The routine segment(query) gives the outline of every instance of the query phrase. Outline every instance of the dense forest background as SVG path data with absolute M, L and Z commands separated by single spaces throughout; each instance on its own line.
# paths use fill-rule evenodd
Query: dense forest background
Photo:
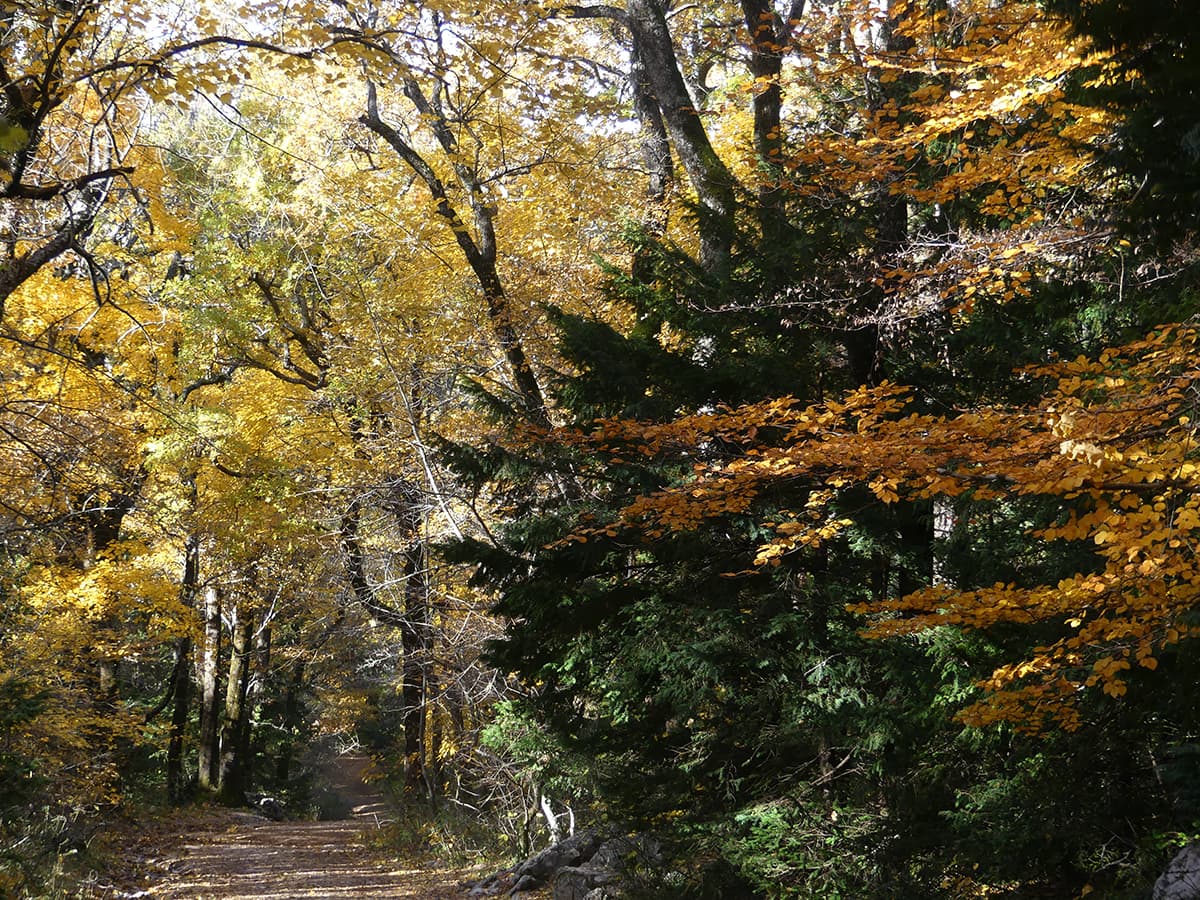
M 209 799 L 236 805 L 267 792 L 303 812 L 312 746 L 364 743 L 431 822 L 488 837 L 497 856 L 518 857 L 581 825 L 608 822 L 657 836 L 673 862 L 649 896 L 794 897 L 1140 896 L 1176 849 L 1200 836 L 1200 706 L 1196 705 L 1200 518 L 1197 213 L 1200 208 L 1200 22 L 1184 0 L 626 0 L 621 4 L 360 0 L 330 3 L 5 0 L 0 18 L 0 894 L 38 894 L 58 860 L 120 812 Z

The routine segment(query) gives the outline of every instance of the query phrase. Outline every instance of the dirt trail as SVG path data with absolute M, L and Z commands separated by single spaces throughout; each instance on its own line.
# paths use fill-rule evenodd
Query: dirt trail
M 444 869 L 415 868 L 396 861 L 378 844 L 379 830 L 388 822 L 391 809 L 382 791 L 367 779 L 371 762 L 363 755 L 346 755 L 336 759 L 330 771 L 331 791 L 348 811 L 346 818 L 333 821 L 272 822 L 244 813 L 228 813 L 184 836 L 165 862 L 167 876 L 151 888 L 124 896 L 226 900 L 283 900 L 287 898 L 328 898 L 438 900 L 463 897 L 462 873 Z

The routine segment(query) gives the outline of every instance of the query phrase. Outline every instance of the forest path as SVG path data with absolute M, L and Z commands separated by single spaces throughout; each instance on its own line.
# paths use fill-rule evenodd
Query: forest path
M 272 822 L 244 812 L 224 811 L 197 824 L 155 863 L 168 874 L 150 888 L 122 896 L 207 900 L 283 900 L 287 898 L 328 898 L 440 900 L 465 896 L 461 884 L 469 873 L 399 861 L 384 848 L 383 836 L 392 808 L 380 786 L 369 779 L 371 763 L 365 755 L 349 754 L 336 758 L 328 771 L 331 792 L 348 813 L 339 820 Z

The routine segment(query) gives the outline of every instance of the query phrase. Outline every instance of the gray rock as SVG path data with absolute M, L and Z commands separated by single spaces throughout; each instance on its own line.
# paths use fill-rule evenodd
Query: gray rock
M 510 892 L 510 896 L 514 896 L 519 893 L 539 889 L 544 883 L 540 880 L 530 875 L 524 875 L 519 878 L 513 886 Z
M 255 805 L 261 814 L 273 821 L 283 821 L 285 817 L 285 810 L 283 804 L 275 798 L 267 796 L 263 796 L 256 801 Z
M 582 900 L 620 900 L 624 895 L 618 887 L 610 886 L 599 887 L 589 892 Z
M 612 830 L 602 831 L 586 830 L 557 843 L 523 862 L 514 869 L 496 873 L 487 878 L 464 887 L 469 897 L 491 897 L 506 891 L 512 896 L 551 884 L 553 900 L 614 900 L 623 896 L 622 883 L 626 875 L 638 869 L 654 868 L 662 864 L 661 847 L 651 839 L 639 836 L 633 837 L 614 836 Z
M 1192 844 L 1182 849 L 1172 860 L 1164 872 L 1155 883 L 1152 895 L 1153 900 L 1200 900 L 1200 844 Z
M 639 866 L 653 868 L 661 865 L 663 861 L 661 847 L 657 842 L 650 838 L 643 836 L 624 837 L 620 836 L 607 841 L 601 846 L 587 863 L 588 867 L 607 869 L 623 874 Z
M 603 843 L 603 837 L 596 831 L 586 830 L 557 843 L 522 863 L 514 872 L 514 884 L 520 884 L 523 879 L 531 878 L 541 883 L 546 883 L 563 867 L 578 866 L 589 861 Z
M 492 897 L 509 890 L 511 883 L 512 870 L 506 870 L 494 874 L 480 881 L 466 885 L 469 897 Z
M 621 879 L 621 875 L 617 872 L 607 869 L 588 867 L 562 867 L 555 876 L 552 887 L 552 900 L 584 900 L 597 892 L 616 885 Z
M 651 839 L 639 836 L 635 837 L 618 836 L 605 841 L 584 865 L 561 868 L 552 882 L 552 900 L 610 900 L 623 896 L 622 886 L 628 875 L 637 869 L 657 866 L 662 863 L 661 847 Z

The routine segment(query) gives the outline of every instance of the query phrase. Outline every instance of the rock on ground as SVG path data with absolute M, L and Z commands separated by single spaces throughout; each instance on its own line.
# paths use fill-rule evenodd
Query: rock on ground
M 1200 900 L 1200 844 L 1192 844 L 1182 849 L 1173 859 L 1164 872 L 1156 882 L 1152 894 L 1153 900 Z

